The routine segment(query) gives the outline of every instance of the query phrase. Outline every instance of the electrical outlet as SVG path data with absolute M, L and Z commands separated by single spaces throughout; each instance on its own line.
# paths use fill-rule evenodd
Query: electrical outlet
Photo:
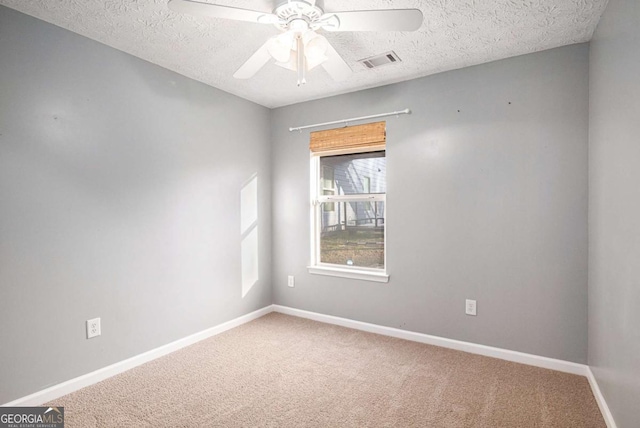
M 288 278 L 288 287 L 295 287 L 295 279 L 293 275 L 289 275 Z
M 95 319 L 87 320 L 86 323 L 87 335 L 87 339 L 102 335 L 101 334 L 101 329 L 100 318 L 93 318 Z
M 477 316 L 477 311 L 476 300 L 472 300 L 468 299 L 466 300 L 465 311 L 467 315 Z

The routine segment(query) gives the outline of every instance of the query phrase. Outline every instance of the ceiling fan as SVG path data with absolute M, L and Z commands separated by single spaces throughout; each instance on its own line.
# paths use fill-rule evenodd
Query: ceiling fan
M 351 68 L 329 43 L 325 37 L 317 33 L 318 29 L 332 32 L 345 31 L 415 31 L 422 25 L 423 15 L 419 9 L 397 9 L 329 12 L 325 12 L 317 0 L 288 0 L 280 2 L 271 13 L 187 0 L 169 0 L 169 8 L 176 12 L 194 15 L 274 25 L 283 33 L 271 38 L 261 47 L 234 73 L 234 77 L 240 79 L 248 79 L 255 75 L 271 58 L 275 59 L 277 65 L 297 72 L 299 86 L 306 83 L 305 73 L 320 64 L 335 81 L 345 80 L 352 72 Z

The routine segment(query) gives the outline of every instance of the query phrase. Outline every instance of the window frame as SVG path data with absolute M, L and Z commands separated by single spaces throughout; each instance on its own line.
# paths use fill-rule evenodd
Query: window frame
M 387 268 L 387 229 L 388 209 L 386 201 L 386 193 L 379 194 L 323 195 L 322 168 L 319 160 L 323 157 L 351 154 L 366 153 L 385 151 L 386 159 L 386 149 L 385 145 L 362 148 L 354 148 L 310 153 L 310 256 L 311 264 L 307 267 L 309 273 L 314 274 L 386 283 L 390 280 Z M 384 269 L 341 265 L 320 262 L 320 242 L 322 210 L 322 203 L 341 203 L 344 202 L 384 202 Z

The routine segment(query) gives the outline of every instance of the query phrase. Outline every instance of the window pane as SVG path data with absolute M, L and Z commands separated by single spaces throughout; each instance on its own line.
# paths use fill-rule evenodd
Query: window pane
M 384 225 L 385 221 L 384 202 L 334 202 L 332 211 L 325 210 L 325 203 L 320 211 L 321 215 L 320 262 L 346 266 L 352 266 L 384 269 Z
M 322 175 L 321 180 L 324 189 L 329 188 L 338 190 L 337 194 L 344 195 L 370 193 L 386 193 L 386 159 L 384 150 L 379 152 L 363 153 L 333 156 L 325 156 L 320 158 Z M 331 187 L 326 185 L 332 183 Z
M 327 166 L 323 166 L 322 169 L 322 181 L 321 179 L 323 189 L 335 189 L 334 173 L 334 169 L 331 167 Z

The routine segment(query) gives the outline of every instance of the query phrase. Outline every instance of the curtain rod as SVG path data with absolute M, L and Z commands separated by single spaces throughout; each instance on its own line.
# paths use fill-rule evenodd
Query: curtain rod
M 347 127 L 349 122 L 352 122 L 370 119 L 392 116 L 397 116 L 405 114 L 411 114 L 411 110 L 407 108 L 404 110 L 391 112 L 372 115 L 354 118 L 340 120 L 322 123 L 297 127 L 293 127 L 289 128 L 290 132 L 297 131 L 301 132 L 304 128 L 305 129 L 320 127 L 324 126 L 344 123 Z

